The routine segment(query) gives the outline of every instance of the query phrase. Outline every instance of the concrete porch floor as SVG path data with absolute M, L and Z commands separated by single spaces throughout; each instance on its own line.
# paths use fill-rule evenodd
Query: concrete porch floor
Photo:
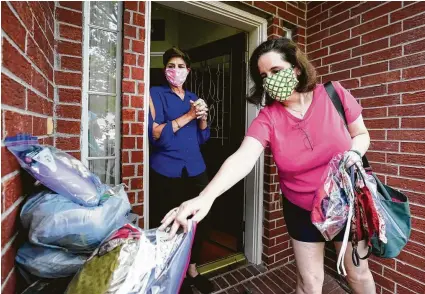
M 214 283 L 217 291 L 214 294 L 235 294 L 239 293 L 266 294 L 284 294 L 295 293 L 296 279 L 296 267 L 294 263 L 290 263 L 273 269 L 268 270 L 263 266 L 257 266 L 249 264 L 224 272 L 209 276 Z M 333 277 L 326 273 L 322 293 L 331 294 L 343 294 L 347 293 L 337 282 Z M 196 289 L 193 293 L 200 294 Z

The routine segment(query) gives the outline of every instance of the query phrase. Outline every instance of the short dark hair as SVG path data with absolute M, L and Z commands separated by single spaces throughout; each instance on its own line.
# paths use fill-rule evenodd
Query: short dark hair
M 169 49 L 163 54 L 163 61 L 164 67 L 166 66 L 171 59 L 175 57 L 179 57 L 183 59 L 186 65 L 186 67 L 190 68 L 191 61 L 190 58 L 187 53 L 180 49 L 176 47 L 173 47 Z
M 261 103 L 264 90 L 263 87 L 263 78 L 262 78 L 258 68 L 258 61 L 261 56 L 269 52 L 275 52 L 281 54 L 282 59 L 301 71 L 298 77 L 299 82 L 295 89 L 295 91 L 302 93 L 308 92 L 313 90 L 317 83 L 317 77 L 315 68 L 308 60 L 306 56 L 293 41 L 287 38 L 279 38 L 266 41 L 259 45 L 254 51 L 250 60 L 250 71 L 251 77 L 255 83 L 255 87 L 251 96 L 247 97 L 248 102 L 259 106 Z M 270 105 L 274 101 L 266 92 L 266 105 Z

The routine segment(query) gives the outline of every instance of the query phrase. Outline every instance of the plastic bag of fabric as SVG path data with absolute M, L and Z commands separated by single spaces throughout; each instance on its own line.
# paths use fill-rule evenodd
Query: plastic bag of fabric
M 324 183 L 316 192 L 313 202 L 313 208 L 311 214 L 311 220 L 327 241 L 330 241 L 342 231 L 346 224 L 349 216 L 350 208 L 350 196 L 353 196 L 353 189 L 351 183 L 350 177 L 345 169 L 344 154 L 337 154 L 329 163 L 328 171 L 325 178 Z
M 26 134 L 5 138 L 5 146 L 14 154 L 22 168 L 24 169 L 37 180 L 53 191 L 65 197 L 67 197 L 76 203 L 86 206 L 94 206 L 98 205 L 101 197 L 108 187 L 101 183 L 100 179 L 86 168 L 81 162 L 72 156 L 53 147 L 39 145 L 37 138 Z
M 127 195 L 122 186 L 117 186 L 104 194 L 98 206 L 92 207 L 87 207 L 77 204 L 66 197 L 46 191 L 37 194 L 29 198 L 22 208 L 20 217 L 23 227 L 29 230 L 29 241 L 33 244 L 40 245 L 52 248 L 65 248 L 74 253 L 87 253 L 91 254 L 96 248 L 110 233 L 128 222 L 127 217 L 131 208 Z
M 152 294 L 179 293 L 190 259 L 190 254 L 195 232 L 195 224 L 189 221 L 189 228 L 187 233 L 179 232 L 172 240 L 167 240 L 167 233 L 155 229 L 144 231 L 131 224 L 127 224 L 110 235 L 96 250 L 68 286 L 66 294 L 82 294 L 86 293 L 99 294 L 111 293 L 118 294 L 140 293 Z
M 78 255 L 67 252 L 61 249 L 48 248 L 25 243 L 18 251 L 15 259 L 18 265 L 28 272 L 38 277 L 45 278 L 56 278 L 67 277 L 75 274 L 82 267 L 88 256 L 84 255 Z

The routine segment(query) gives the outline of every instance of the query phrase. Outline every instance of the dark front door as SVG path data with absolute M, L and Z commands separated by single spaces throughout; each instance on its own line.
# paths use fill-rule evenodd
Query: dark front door
M 191 72 L 186 82 L 186 87 L 207 102 L 209 108 L 211 129 L 211 138 L 202 148 L 210 180 L 214 177 L 225 160 L 237 150 L 243 140 L 245 132 L 245 122 L 246 104 L 245 100 L 246 86 L 246 65 L 245 61 L 246 39 L 246 34 L 242 33 L 188 50 L 189 55 L 192 61 Z M 233 251 L 243 251 L 243 236 L 244 224 L 243 220 L 244 208 L 244 181 L 241 181 L 223 195 L 217 199 L 212 209 L 211 214 L 213 226 L 213 233 L 210 238 Z

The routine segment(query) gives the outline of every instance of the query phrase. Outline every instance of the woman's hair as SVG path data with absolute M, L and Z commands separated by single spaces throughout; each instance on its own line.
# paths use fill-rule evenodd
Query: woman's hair
M 190 68 L 191 61 L 190 58 L 187 53 L 176 47 L 173 47 L 169 49 L 163 54 L 163 63 L 165 68 L 166 66 L 171 59 L 175 57 L 179 57 L 183 59 L 185 63 L 187 68 Z
M 262 78 L 258 68 L 258 61 L 262 55 L 272 51 L 280 54 L 283 60 L 291 64 L 294 68 L 298 68 L 301 74 L 297 77 L 299 82 L 295 89 L 295 91 L 302 93 L 311 91 L 315 88 L 317 81 L 316 71 L 312 64 L 309 62 L 306 56 L 298 47 L 294 42 L 286 38 L 280 38 L 278 39 L 274 39 L 264 42 L 255 49 L 250 60 L 250 73 L 255 85 L 255 87 L 251 96 L 247 97 L 248 102 L 257 105 L 261 104 L 264 91 L 263 84 L 263 78 Z M 274 100 L 266 93 L 266 105 L 271 104 Z

